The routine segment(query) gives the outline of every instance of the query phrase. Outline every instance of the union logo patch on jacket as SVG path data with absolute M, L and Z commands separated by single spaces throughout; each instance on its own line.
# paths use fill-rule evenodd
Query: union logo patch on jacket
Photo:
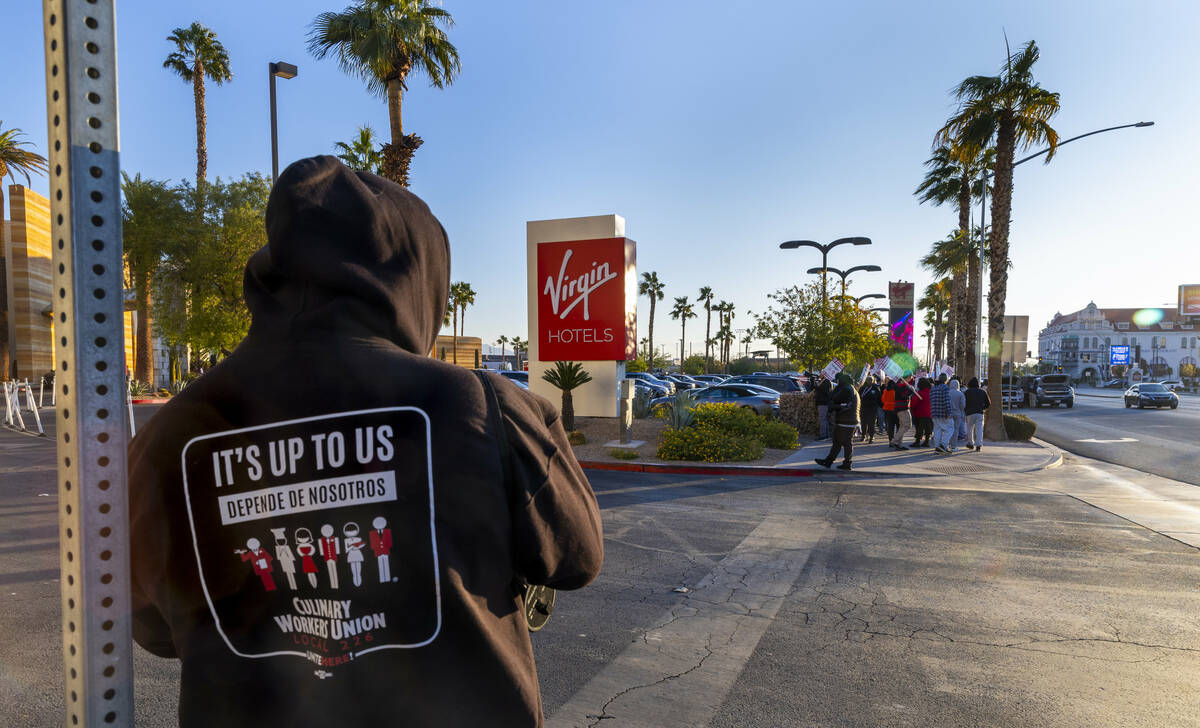
M 210 434 L 190 440 L 182 451 L 183 486 L 202 589 L 218 630 L 230 650 L 244 658 L 300 657 L 328 669 L 379 650 L 420 648 L 432 642 L 441 630 L 441 612 L 428 415 L 416 407 L 395 407 L 338 413 Z

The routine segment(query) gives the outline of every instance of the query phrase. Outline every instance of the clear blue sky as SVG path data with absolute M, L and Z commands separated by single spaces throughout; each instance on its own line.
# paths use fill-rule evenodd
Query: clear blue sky
M 1054 124 L 1064 138 L 1106 126 L 1153 119 L 1157 126 L 1103 134 L 1065 147 L 1048 167 L 1030 162 L 1016 170 L 1008 312 L 1029 315 L 1035 332 L 1053 315 L 1087 305 L 1135 307 L 1174 302 L 1178 283 L 1200 283 L 1195 214 L 1200 153 L 1197 138 L 1200 10 L 1194 2 L 823 3 L 608 0 L 588 3 L 446 0 L 463 66 L 460 80 L 441 92 L 414 78 L 405 100 L 405 128 L 426 140 L 413 162 L 413 190 L 428 202 L 451 235 L 454 279 L 469 281 L 479 293 L 467 316 L 467 333 L 493 342 L 500 334 L 525 336 L 524 221 L 617 212 L 627 218 L 629 235 L 638 241 L 639 271 L 656 271 L 667 287 L 656 321 L 656 342 L 679 341 L 679 327 L 662 309 L 706 285 L 737 305 L 736 327 L 750 323 L 745 311 L 765 308 L 767 292 L 806 278 L 804 270 L 821 262 L 814 250 L 780 251 L 782 240 L 868 235 L 875 245 L 835 251 L 830 265 L 880 264 L 885 272 L 854 278 L 851 293 L 886 292 L 886 280 L 931 281 L 916 260 L 955 225 L 955 210 L 919 206 L 913 197 L 934 132 L 954 109 L 948 90 L 967 75 L 995 72 L 1004 57 L 1004 30 L 1014 46 L 1034 38 L 1043 52 L 1035 76 L 1063 99 Z M 122 166 L 160 180 L 193 177 L 195 134 L 191 87 L 161 68 L 171 30 L 198 20 L 214 29 L 231 54 L 234 81 L 208 90 L 209 175 L 227 177 L 270 168 L 266 65 L 274 59 L 299 64 L 299 77 L 279 84 L 281 160 L 328 152 L 365 122 L 386 136 L 386 106 L 329 61 L 317 62 L 304 51 L 307 26 L 318 12 L 345 7 L 343 2 L 213 0 L 203 3 L 122 0 L 118 5 Z M 6 31 L 0 54 L 0 120 L 24 129 L 41 152 L 46 138 L 40 2 L 8 0 L 0 12 Z M 702 351 L 703 318 L 689 322 L 689 342 Z M 646 299 L 640 300 L 640 336 L 645 336 Z

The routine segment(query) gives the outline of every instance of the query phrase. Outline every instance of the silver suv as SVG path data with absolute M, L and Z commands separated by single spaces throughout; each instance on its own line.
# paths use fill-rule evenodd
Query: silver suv
M 1075 394 L 1073 389 L 1070 385 L 1070 377 L 1065 374 L 1049 374 L 1039 377 L 1033 399 L 1036 408 L 1048 404 L 1055 406 L 1062 404 L 1069 408 L 1073 407 Z

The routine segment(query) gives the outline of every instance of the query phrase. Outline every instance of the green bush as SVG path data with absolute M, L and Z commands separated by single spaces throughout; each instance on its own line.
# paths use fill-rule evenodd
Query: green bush
M 1004 421 L 1005 429 L 1009 439 L 1027 441 L 1033 437 L 1036 432 L 1037 426 L 1036 422 L 1024 415 L 1016 414 L 1004 414 Z
M 567 437 L 569 444 L 576 446 L 586 444 L 586 437 L 582 432 L 575 430 L 569 433 Z
M 761 417 L 753 410 L 729 403 L 704 403 L 695 407 L 693 411 L 694 420 L 698 427 L 710 427 L 733 435 L 757 437 L 767 420 Z
M 613 448 L 609 451 L 609 455 L 614 458 L 620 460 L 634 460 L 638 458 L 639 454 L 636 450 L 628 449 Z
M 654 398 L 649 392 L 643 389 L 636 389 L 633 400 L 633 416 L 638 419 L 647 418 L 650 414 L 650 401 Z
M 776 449 L 793 449 L 797 446 L 798 438 L 798 431 L 793 427 L 783 422 L 775 420 L 764 421 L 758 437 L 767 448 Z
M 719 462 L 756 460 L 764 454 L 763 443 L 753 437 L 734 435 L 706 426 L 697 426 L 675 430 L 668 429 L 663 433 L 656 455 L 663 460 L 682 460 L 706 462 Z

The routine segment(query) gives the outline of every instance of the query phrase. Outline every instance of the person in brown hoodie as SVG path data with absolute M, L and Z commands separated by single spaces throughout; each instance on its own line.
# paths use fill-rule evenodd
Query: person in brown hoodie
M 424 203 L 402 187 L 326 156 L 297 161 L 279 176 L 266 209 L 268 243 L 247 264 L 244 289 L 252 320 L 248 335 L 232 354 L 164 406 L 139 432 L 129 448 L 134 639 L 154 655 L 181 660 L 180 726 L 326 726 L 337 725 L 540 726 L 543 712 L 519 583 L 525 582 L 563 589 L 581 588 L 597 576 L 603 560 L 601 521 L 595 497 L 572 452 L 554 406 L 505 380 L 447 364 L 430 357 L 447 301 L 450 265 L 447 235 Z M 308 578 L 294 579 L 298 560 Z

